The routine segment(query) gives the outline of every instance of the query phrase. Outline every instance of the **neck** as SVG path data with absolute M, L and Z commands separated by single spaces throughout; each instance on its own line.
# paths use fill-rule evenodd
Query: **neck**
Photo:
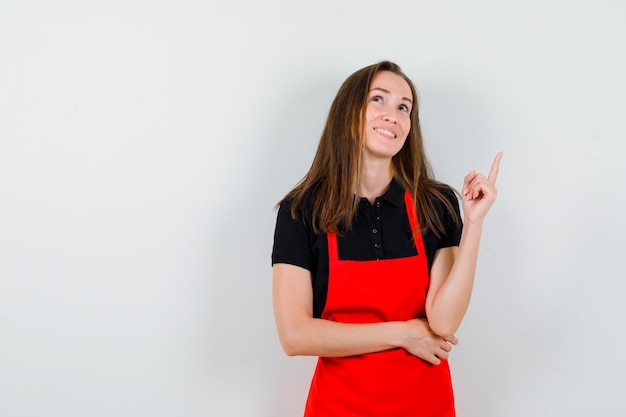
M 380 163 L 376 164 L 370 163 L 364 163 L 361 178 L 359 190 L 361 197 L 366 197 L 372 204 L 376 198 L 382 196 L 388 189 L 393 178 L 393 172 L 391 162 L 390 160 L 385 163 Z

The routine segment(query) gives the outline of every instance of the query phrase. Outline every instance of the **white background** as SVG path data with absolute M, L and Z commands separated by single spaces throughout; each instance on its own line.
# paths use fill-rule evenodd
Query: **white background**
M 245 416 L 282 417 L 301 415 L 315 359 L 285 357 L 276 338 L 271 306 L 271 251 L 275 213 L 272 206 L 304 175 L 310 165 L 329 106 L 340 83 L 354 70 L 386 58 L 399 63 L 420 89 L 422 121 L 427 150 L 438 178 L 458 188 L 471 168 L 487 171 L 497 150 L 505 151 L 499 182 L 500 195 L 485 228 L 473 301 L 451 359 L 459 417 L 623 416 L 626 375 L 624 352 L 624 195 L 626 126 L 625 3 L 617 0 L 573 1 L 375 1 L 371 0 L 165 1 L 3 1 L 0 7 L 0 414 L 4 417 L 60 416 Z

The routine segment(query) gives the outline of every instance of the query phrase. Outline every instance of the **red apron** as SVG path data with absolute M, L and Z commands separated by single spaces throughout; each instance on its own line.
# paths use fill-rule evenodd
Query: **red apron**
M 455 417 L 454 401 L 448 362 L 444 359 L 438 367 L 407 353 L 404 349 L 398 348 L 381 352 L 338 358 L 320 357 L 312 380 L 304 417 Z M 421 233 L 416 242 L 417 256 L 395 259 L 364 261 L 338 260 L 337 235 L 328 234 L 329 259 L 329 278 L 327 299 L 322 319 L 348 323 L 367 323 L 391 321 L 404 321 L 425 316 L 425 299 L 428 286 L 428 266 Z M 414 213 L 413 199 L 407 190 L 404 197 L 407 213 Z M 415 216 L 409 215 L 412 230 L 419 230 L 419 225 Z

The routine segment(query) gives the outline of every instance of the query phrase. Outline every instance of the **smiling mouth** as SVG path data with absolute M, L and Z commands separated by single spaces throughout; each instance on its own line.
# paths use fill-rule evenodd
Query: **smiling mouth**
M 385 129 L 379 128 L 373 128 L 373 130 L 386 136 L 390 136 L 391 137 L 396 138 L 396 135 L 391 131 Z

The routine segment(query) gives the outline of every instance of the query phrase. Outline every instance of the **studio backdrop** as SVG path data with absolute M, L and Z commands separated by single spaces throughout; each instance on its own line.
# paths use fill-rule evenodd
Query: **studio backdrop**
M 498 181 L 499 198 L 486 220 L 472 302 L 450 359 L 459 417 L 624 416 L 625 360 L 620 350 L 625 343 L 624 198 L 626 126 L 625 3 L 617 1 L 378 1 L 368 0 L 264 1 L 7 1 L 0 4 L 0 414 L 4 417 L 136 417 L 213 416 L 288 417 L 301 416 L 316 358 L 285 356 L 277 339 L 272 310 L 270 261 L 277 202 L 304 176 L 311 163 L 330 104 L 342 81 L 355 70 L 384 59 L 398 63 L 417 85 L 425 145 L 438 179 L 460 189 L 464 175 L 472 169 L 487 172 L 497 151 L 505 152 Z

